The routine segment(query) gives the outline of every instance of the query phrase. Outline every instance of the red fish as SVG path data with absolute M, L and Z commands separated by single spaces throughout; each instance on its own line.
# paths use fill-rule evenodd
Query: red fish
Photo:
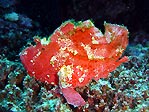
M 27 48 L 21 52 L 20 56 L 21 60 L 29 75 L 34 77 L 39 80 L 50 84 L 59 85 L 61 91 L 66 99 L 68 103 L 74 106 L 81 106 L 85 105 L 85 100 L 81 96 L 75 89 L 77 87 L 81 87 L 87 85 L 92 79 L 96 80 L 107 77 L 109 73 L 116 69 L 119 65 L 123 63 L 128 61 L 128 57 L 124 56 L 123 58 L 122 55 L 123 51 L 125 50 L 128 44 L 128 29 L 123 26 L 112 24 L 106 23 L 104 24 L 105 28 L 105 32 L 104 34 L 97 28 L 93 24 L 89 19 L 87 21 L 75 23 L 70 21 L 65 22 L 58 28 L 55 31 L 48 39 L 45 38 L 41 39 L 37 37 L 35 39 L 36 45 Z

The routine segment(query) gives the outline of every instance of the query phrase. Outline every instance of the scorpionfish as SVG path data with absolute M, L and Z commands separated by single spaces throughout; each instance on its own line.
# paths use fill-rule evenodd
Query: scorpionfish
M 92 79 L 97 81 L 101 78 L 105 78 L 108 77 L 108 74 L 113 71 L 124 62 L 128 62 L 128 57 L 122 55 L 128 44 L 128 31 L 126 27 L 108 23 L 104 23 L 105 28 L 105 32 L 103 33 L 97 28 L 94 25 L 89 19 L 83 22 L 65 21 L 60 27 L 56 29 L 52 35 L 47 38 L 40 39 L 37 35 L 34 39 L 36 45 L 32 45 L 23 50 L 20 54 L 20 58 L 29 75 L 34 77 L 42 82 L 45 82 L 49 84 L 58 85 L 63 95 L 68 103 L 76 107 L 78 106 L 82 106 L 86 104 L 85 100 L 82 97 L 75 89 L 77 87 L 82 87 L 87 85 Z

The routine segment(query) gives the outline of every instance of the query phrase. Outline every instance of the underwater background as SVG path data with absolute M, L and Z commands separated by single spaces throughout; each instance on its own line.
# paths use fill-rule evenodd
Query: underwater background
M 0 0 L 0 112 L 148 112 L 149 110 L 149 9 L 147 0 L 109 0 Z M 20 60 L 19 53 L 25 48 L 33 44 L 33 38 L 36 34 L 43 37 L 51 35 L 61 24 L 69 19 L 73 19 L 76 21 L 82 21 L 90 19 L 92 20 L 97 28 L 101 28 L 101 31 L 104 32 L 104 27 L 103 25 L 105 21 L 114 24 L 123 25 L 127 27 L 129 32 L 129 44 L 123 55 L 129 56 L 129 61 L 123 64 L 110 74 L 108 78 L 101 79 L 97 82 L 93 81 L 86 86 L 85 87 L 77 88 L 77 90 L 85 100 L 88 103 L 82 107 L 74 107 L 68 104 L 62 94 L 59 94 L 59 87 L 43 83 L 28 75 Z

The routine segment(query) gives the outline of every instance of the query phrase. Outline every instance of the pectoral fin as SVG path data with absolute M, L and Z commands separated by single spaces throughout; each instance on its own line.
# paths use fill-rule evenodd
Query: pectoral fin
M 72 88 L 62 88 L 61 90 L 64 96 L 68 103 L 74 106 L 74 107 L 83 106 L 86 104 L 86 103 L 79 93 Z

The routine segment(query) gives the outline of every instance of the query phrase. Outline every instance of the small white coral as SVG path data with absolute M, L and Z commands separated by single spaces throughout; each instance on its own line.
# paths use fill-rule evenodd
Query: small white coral
M 5 14 L 4 17 L 6 20 L 13 21 L 18 21 L 19 17 L 19 15 L 15 12 L 10 12 L 12 13 Z

